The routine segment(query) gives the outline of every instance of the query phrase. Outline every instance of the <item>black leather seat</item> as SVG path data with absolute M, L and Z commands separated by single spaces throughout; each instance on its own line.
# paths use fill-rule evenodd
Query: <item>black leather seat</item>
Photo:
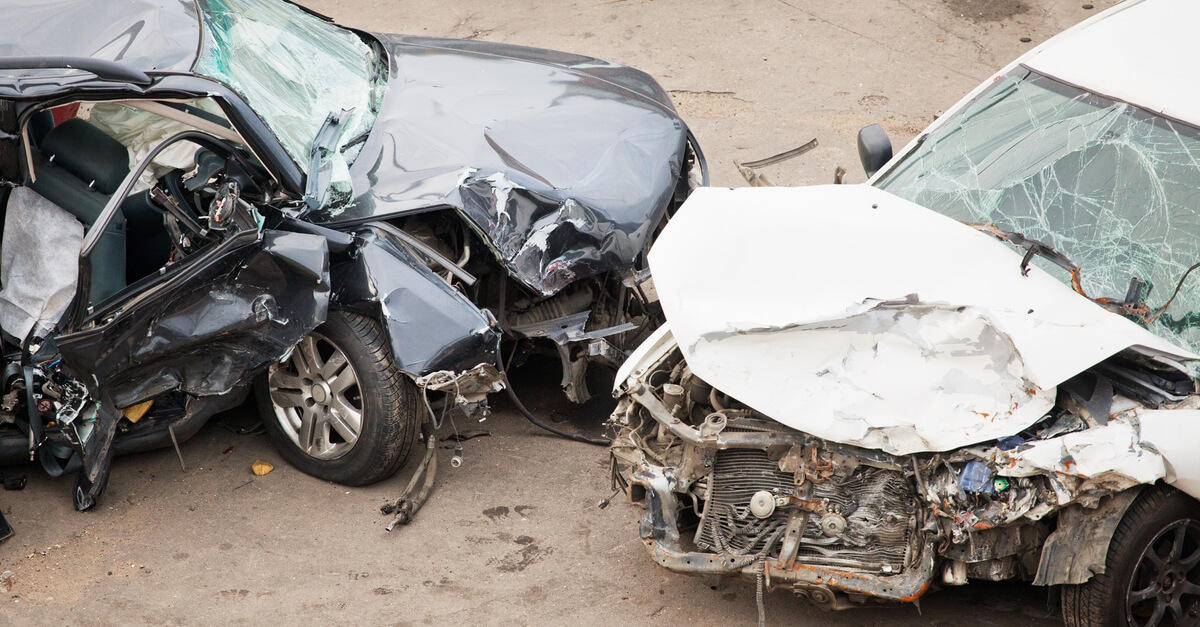
M 34 181 L 30 184 L 33 190 L 75 216 L 89 229 L 94 225 L 104 207 L 129 172 L 129 154 L 124 146 L 84 120 L 76 118 L 65 121 L 46 132 L 34 154 Z M 109 222 L 90 257 L 91 276 L 89 301 L 93 304 L 101 302 L 126 286 L 126 217 L 122 210 Z

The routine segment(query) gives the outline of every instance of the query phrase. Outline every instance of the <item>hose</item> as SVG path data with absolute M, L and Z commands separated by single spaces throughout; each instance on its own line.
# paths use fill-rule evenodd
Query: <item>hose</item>
M 570 440 L 601 446 L 608 446 L 611 442 L 610 438 L 600 437 L 590 437 L 562 430 L 537 418 L 525 407 L 516 394 L 508 377 L 498 353 L 497 364 L 504 382 L 507 395 L 519 411 L 531 423 L 545 430 Z

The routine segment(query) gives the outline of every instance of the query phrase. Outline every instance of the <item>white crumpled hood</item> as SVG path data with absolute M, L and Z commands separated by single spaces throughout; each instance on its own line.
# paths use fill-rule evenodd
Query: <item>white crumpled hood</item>
M 650 255 L 651 270 L 671 331 L 694 373 L 711 384 L 779 422 L 821 438 L 900 454 L 949 450 L 1015 433 L 1039 420 L 1053 406 L 1056 385 L 1127 347 L 1184 360 L 1199 358 L 1083 298 L 1054 277 L 1033 266 L 1026 278 L 1020 272 L 1021 252 L 970 227 L 872 187 L 851 184 L 797 188 L 698 189 L 659 237 Z

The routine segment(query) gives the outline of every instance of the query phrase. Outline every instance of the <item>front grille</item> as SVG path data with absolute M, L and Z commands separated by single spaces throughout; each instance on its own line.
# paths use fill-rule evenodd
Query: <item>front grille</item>
M 766 451 L 754 449 L 730 449 L 718 452 L 714 464 L 710 494 L 695 541 L 699 548 L 734 554 L 748 554 L 760 551 L 772 534 L 787 523 L 787 517 L 777 512 L 767 519 L 759 519 L 749 512 L 751 497 L 758 491 L 765 490 L 780 494 L 788 494 L 794 491 L 792 475 L 779 472 L 777 464 L 768 459 Z
M 833 537 L 822 534 L 819 514 L 810 515 L 796 559 L 802 563 L 864 573 L 898 573 L 902 571 L 907 554 L 916 503 L 911 485 L 903 475 L 897 472 L 863 466 L 838 484 L 833 478 L 812 486 L 807 498 L 814 500 L 828 499 L 832 509 L 838 509 L 845 520 L 845 532 Z M 699 549 L 742 555 L 759 553 L 769 540 L 786 526 L 789 513 L 782 507 L 765 519 L 758 519 L 748 510 L 751 497 L 761 489 L 780 495 L 794 492 L 794 475 L 779 472 L 777 463 L 769 459 L 765 451 L 753 449 L 732 449 L 717 452 L 711 479 L 711 486 L 695 541 Z M 771 550 L 771 556 L 778 556 L 779 542 Z

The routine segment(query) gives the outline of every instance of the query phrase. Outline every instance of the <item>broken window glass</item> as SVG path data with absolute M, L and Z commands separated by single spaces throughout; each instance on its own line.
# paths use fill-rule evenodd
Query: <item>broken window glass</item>
M 255 110 L 299 167 L 307 173 L 315 139 L 330 112 L 347 111 L 342 120 L 343 131 L 335 153 L 351 163 L 363 144 L 356 140 L 371 129 L 383 94 L 386 72 L 378 55 L 355 34 L 325 21 L 289 3 L 272 0 L 200 0 L 205 23 L 203 48 L 195 72 L 222 82 L 235 91 Z M 347 173 L 345 181 L 333 181 L 334 185 L 349 183 Z
M 1090 297 L 1123 300 L 1134 277 L 1148 282 L 1142 293 L 1151 311 L 1167 302 L 1179 282 L 1200 258 L 1200 130 L 1122 102 L 1114 101 L 1065 85 L 1024 68 L 997 80 L 951 118 L 928 133 L 918 147 L 876 183 L 880 188 L 965 223 L 992 223 L 1052 246 L 1082 268 L 1082 286 Z M 1165 313 L 1147 325 L 1149 331 L 1200 351 L 1200 273 L 1188 277 Z M 1067 282 L 1070 276 L 1040 258 L 1034 264 Z

